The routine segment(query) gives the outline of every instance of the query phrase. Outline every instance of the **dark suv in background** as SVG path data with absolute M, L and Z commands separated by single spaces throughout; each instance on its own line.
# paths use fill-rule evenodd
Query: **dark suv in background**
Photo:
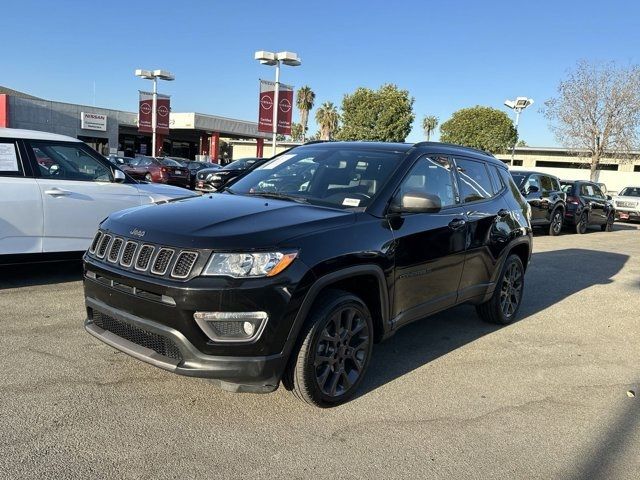
M 84 274 L 87 331 L 104 342 L 139 359 L 175 373 L 211 379 L 224 388 L 236 391 L 267 392 L 275 390 L 281 382 L 301 399 L 317 406 L 333 406 L 349 399 L 361 383 L 371 359 L 373 344 L 393 335 L 402 326 L 462 303 L 473 303 L 482 319 L 501 324 L 512 323 L 519 311 L 532 247 L 530 209 L 503 163 L 480 151 L 437 143 L 326 142 L 303 145 L 274 158 L 233 182 L 223 193 L 122 211 L 103 221 L 85 257 Z
M 260 158 L 243 158 L 230 163 L 222 168 L 203 169 L 198 172 L 195 189 L 204 192 L 212 192 L 220 190 L 228 183 L 240 176 L 266 162 L 268 159 Z
M 598 226 L 603 231 L 609 232 L 613 230 L 613 226 L 615 219 L 615 208 L 610 196 L 605 195 L 601 190 L 599 184 L 589 181 L 561 181 L 563 191 L 567 194 L 567 209 L 565 215 L 565 224 L 573 226 L 578 234 L 585 234 L 589 226 Z
M 566 193 L 562 191 L 560 180 L 555 176 L 538 172 L 517 170 L 510 173 L 531 207 L 531 223 L 533 227 L 542 227 L 551 235 L 559 235 L 562 231 L 564 215 L 566 211 Z

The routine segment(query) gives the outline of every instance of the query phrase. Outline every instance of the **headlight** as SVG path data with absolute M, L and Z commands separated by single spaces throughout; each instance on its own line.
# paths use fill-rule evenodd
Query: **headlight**
M 276 275 L 288 267 L 297 256 L 297 252 L 256 252 L 254 253 L 213 253 L 209 261 L 202 274 L 209 276 L 229 276 L 237 278 L 254 277 L 270 277 Z

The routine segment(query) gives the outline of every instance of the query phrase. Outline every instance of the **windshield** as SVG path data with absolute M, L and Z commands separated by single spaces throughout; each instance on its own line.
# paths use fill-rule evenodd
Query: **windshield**
M 223 169 L 228 170 L 238 169 L 242 169 L 246 168 L 247 164 L 247 160 L 237 160 L 235 161 L 230 163 L 223 168 Z
M 275 196 L 340 208 L 367 207 L 386 182 L 404 153 L 350 148 L 310 148 L 304 147 L 276 157 L 255 169 L 232 185 L 229 192 L 251 195 Z
M 180 167 L 182 166 L 178 161 L 166 158 L 161 161 L 162 165 L 176 167 Z
M 522 187 L 524 184 L 528 175 L 528 174 L 521 173 L 515 172 L 510 172 L 515 182 L 518 187 Z
M 627 196 L 640 197 L 640 187 L 626 187 L 620 192 L 620 196 Z

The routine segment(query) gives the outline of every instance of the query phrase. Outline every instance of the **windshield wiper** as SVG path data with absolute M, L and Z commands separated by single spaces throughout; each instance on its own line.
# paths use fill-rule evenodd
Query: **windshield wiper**
M 285 194 L 281 193 L 273 192 L 259 191 L 261 192 L 253 192 L 247 193 L 247 195 L 258 196 L 283 200 L 290 200 L 295 202 L 308 204 L 310 202 L 307 198 L 299 196 Z

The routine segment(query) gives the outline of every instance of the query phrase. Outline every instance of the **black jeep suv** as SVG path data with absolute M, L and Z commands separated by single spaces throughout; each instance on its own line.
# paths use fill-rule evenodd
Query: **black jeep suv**
M 402 144 L 398 143 L 332 142 L 303 145 L 287 151 L 231 183 L 225 191 L 193 199 L 139 207 L 115 213 L 103 222 L 83 260 L 88 332 L 110 345 L 148 363 L 179 374 L 207 378 L 232 391 L 270 392 L 281 382 L 303 400 L 319 406 L 332 406 L 350 398 L 361 382 L 371 358 L 373 343 L 389 337 L 400 327 L 438 311 L 466 302 L 475 304 L 481 318 L 506 325 L 516 317 L 523 294 L 525 271 L 532 251 L 530 209 L 504 165 L 493 157 L 475 150 L 438 143 Z
M 511 173 L 516 183 L 527 200 L 531 207 L 531 223 L 533 227 L 542 227 L 546 229 L 550 235 L 560 235 L 562 228 L 564 215 L 566 211 L 566 193 L 562 190 L 559 179 L 555 176 L 538 172 L 526 171 L 512 171 Z

